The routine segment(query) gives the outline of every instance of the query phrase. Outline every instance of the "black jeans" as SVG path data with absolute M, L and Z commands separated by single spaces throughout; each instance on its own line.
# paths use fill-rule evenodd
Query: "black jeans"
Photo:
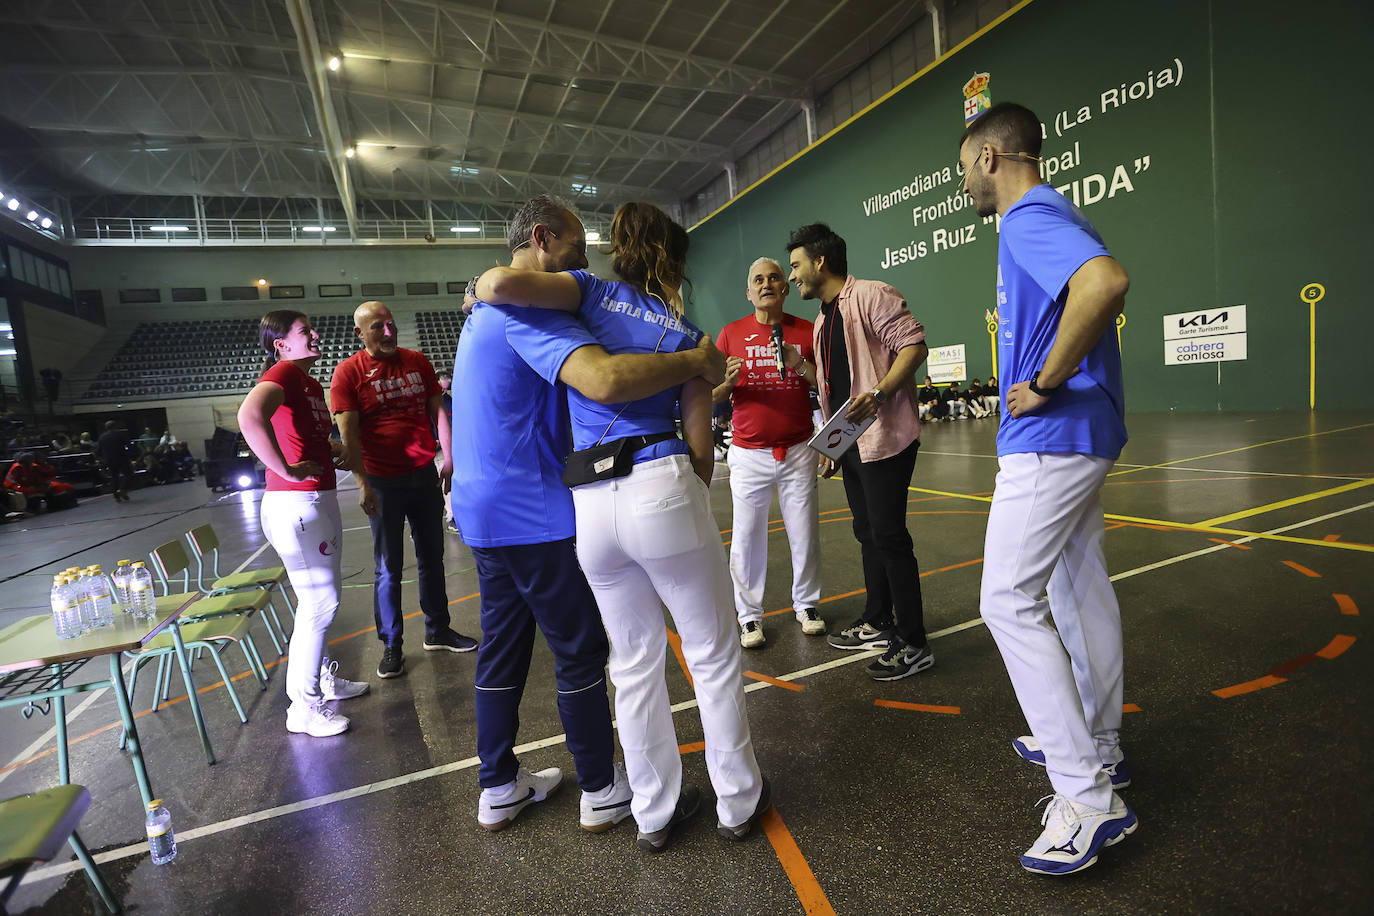
M 848 502 L 853 516 L 853 532 L 860 544 L 867 597 L 863 620 L 880 629 L 894 626 L 899 636 L 910 645 L 921 648 L 926 642 L 919 571 L 906 521 L 909 486 L 914 470 L 920 440 L 916 440 L 896 456 L 870 462 L 861 462 L 856 444 L 842 456 L 840 468 Z
M 432 464 L 401 477 L 367 477 L 377 495 L 377 512 L 367 518 L 373 534 L 375 567 L 374 614 L 378 638 L 386 645 L 401 645 L 404 614 L 401 607 L 401 587 L 404 565 L 404 525 L 409 522 L 416 557 L 419 600 L 424 615 L 427 635 L 436 636 L 448 631 L 450 624 L 444 567 L 443 498 L 436 469 Z

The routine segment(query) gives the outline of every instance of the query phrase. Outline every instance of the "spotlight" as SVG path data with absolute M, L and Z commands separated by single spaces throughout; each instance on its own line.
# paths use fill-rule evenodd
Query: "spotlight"
M 345 150 L 345 156 L 350 159 L 354 158 L 356 154 L 356 150 L 354 147 L 350 147 Z
M 34 210 L 29 210 L 26 215 L 26 218 L 30 221 L 36 221 L 38 218 L 38 213 Z
M 598 242 L 602 239 L 600 233 L 596 231 L 590 231 L 585 233 L 585 241 L 590 242 Z
M 241 474 L 234 480 L 240 489 L 248 489 L 253 487 L 254 481 L 253 477 L 246 474 Z
M 19 209 L 19 201 L 15 198 L 9 198 L 7 205 L 9 210 L 14 211 Z
M 256 281 L 258 286 L 263 287 L 267 286 L 268 282 L 267 278 L 260 278 Z
M 341 63 L 339 57 L 335 56 L 331 56 L 328 61 L 328 69 L 332 71 L 338 71 Z
M 41 227 L 45 229 L 49 229 L 52 225 L 52 221 L 49 217 L 44 217 L 40 223 Z

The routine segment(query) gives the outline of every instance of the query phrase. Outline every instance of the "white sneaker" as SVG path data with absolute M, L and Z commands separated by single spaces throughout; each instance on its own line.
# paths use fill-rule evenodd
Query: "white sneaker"
M 750 620 L 740 626 L 740 643 L 743 648 L 758 648 L 764 646 L 767 641 L 761 625 L 761 621 Z
M 1124 800 L 1113 792 L 1110 810 L 1103 812 L 1077 803 L 1060 795 L 1046 796 L 1050 801 L 1041 821 L 1045 828 L 1040 836 L 1020 859 L 1023 868 L 1036 873 L 1056 876 L 1074 873 L 1087 868 L 1095 863 L 1102 848 L 1118 843 L 1137 828 L 1138 820 Z
M 633 796 L 623 764 L 615 764 L 613 771 L 613 781 L 599 792 L 582 792 L 580 804 L 580 826 L 589 832 L 598 833 L 609 829 L 617 824 L 631 813 L 631 801 Z
M 826 623 L 815 608 L 803 608 L 796 612 L 796 617 L 801 626 L 802 631 L 805 635 L 812 636 L 824 635 L 827 631 Z
M 336 675 L 338 662 L 325 657 L 322 663 L 319 680 L 319 688 L 324 699 L 329 701 L 353 698 L 366 693 L 370 690 L 370 685 L 365 682 L 348 680 Z
M 335 712 L 321 701 L 312 706 L 293 703 L 287 710 L 287 731 L 295 733 L 304 733 L 314 737 L 325 737 L 337 735 L 348 729 L 350 719 Z
M 481 826 L 492 831 L 497 831 L 509 826 L 522 810 L 531 803 L 543 801 L 561 786 L 564 775 L 560 769 L 552 767 L 533 773 L 521 767 L 515 780 L 501 787 L 483 789 L 479 801 L 478 819 Z

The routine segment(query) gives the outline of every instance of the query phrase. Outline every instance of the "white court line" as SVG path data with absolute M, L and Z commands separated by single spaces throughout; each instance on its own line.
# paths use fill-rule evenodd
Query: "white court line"
M 178 841 L 188 841 L 306 810 L 399 787 L 430 778 L 471 769 L 479 764 L 478 757 L 470 758 L 280 806 L 191 829 L 179 834 Z M 852 653 L 832 661 L 778 676 L 777 679 L 791 682 L 815 674 L 868 660 L 881 650 Z M 1226 544 L 1191 552 L 1113 575 L 1113 582 L 1228 548 Z M 80 870 L 80 862 L 74 860 L 30 870 L 20 885 Z M 1373 501 L 1364 504 L 1267 531 L 1262 534 L 1280 534 L 1374 506 Z M 148 846 L 141 842 L 96 854 L 93 859 L 99 864 L 144 854 Z M 928 634 L 929 639 L 939 638 L 984 625 L 980 616 Z M 565 740 L 564 733 L 514 747 L 516 754 L 557 745 Z M 674 713 L 696 708 L 698 700 L 692 699 L 672 705 L 669 710 Z M 775 686 L 756 680 L 744 687 L 746 693 Z M 1238 538 L 1234 544 L 1257 539 L 1257 537 Z

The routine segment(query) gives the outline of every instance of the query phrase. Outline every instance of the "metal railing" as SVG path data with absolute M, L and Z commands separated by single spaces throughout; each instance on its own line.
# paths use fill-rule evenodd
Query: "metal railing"
M 482 244 L 505 243 L 509 230 L 509 221 L 481 220 L 435 220 L 432 225 L 426 220 L 360 219 L 357 223 L 357 240 L 350 239 L 346 219 L 322 223 L 318 220 L 286 219 L 207 219 L 201 222 L 171 218 L 105 217 L 85 217 L 75 221 L 73 243 L 78 244 L 105 245 L 230 246 L 358 244 L 420 244 L 444 242 Z M 587 233 L 599 232 L 604 236 L 608 227 L 597 220 L 583 218 Z

